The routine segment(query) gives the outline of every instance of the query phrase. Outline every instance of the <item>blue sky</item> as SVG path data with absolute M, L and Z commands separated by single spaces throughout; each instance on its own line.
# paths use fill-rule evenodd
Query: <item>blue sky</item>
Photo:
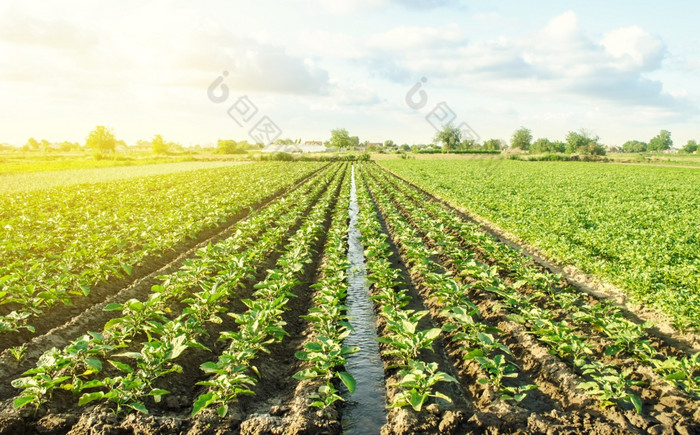
M 536 138 L 563 139 L 568 131 L 584 128 L 600 136 L 604 144 L 620 144 L 629 139 L 648 140 L 662 129 L 669 129 L 677 147 L 692 138 L 700 139 L 700 38 L 693 20 L 700 15 L 700 6 L 695 2 L 604 1 L 481 1 L 419 0 L 211 1 L 97 2 L 85 0 L 62 2 L 8 1 L 0 5 L 0 85 L 2 112 L 0 142 L 22 144 L 30 137 L 82 141 L 96 124 L 104 124 L 129 143 L 158 134 L 186 145 L 214 143 L 218 138 L 248 139 L 252 126 L 265 116 L 279 127 L 281 138 L 325 140 L 332 128 L 343 127 L 362 140 L 429 143 L 435 131 L 425 117 L 441 102 L 454 113 L 455 123 L 466 122 L 481 139 L 508 139 L 519 126 L 529 127 Z M 228 98 L 216 103 L 206 96 L 209 85 L 226 71 Z M 254 108 L 248 121 L 236 123 L 227 112 L 243 96 Z M 427 103 L 418 109 L 407 106 L 406 94 L 422 77 Z

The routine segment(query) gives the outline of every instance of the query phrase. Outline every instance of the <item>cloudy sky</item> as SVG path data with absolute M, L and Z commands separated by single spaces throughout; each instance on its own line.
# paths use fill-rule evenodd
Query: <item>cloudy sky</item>
M 677 146 L 700 136 L 700 34 L 697 30 L 700 3 L 693 1 L 536 1 L 367 0 L 147 1 L 47 1 L 9 0 L 0 4 L 0 141 L 21 145 L 31 136 L 56 141 L 82 141 L 96 124 L 111 126 L 117 137 L 131 143 L 157 135 L 186 144 L 212 144 L 219 138 L 249 139 L 249 130 L 266 119 L 278 126 L 282 137 L 325 140 L 333 128 L 344 127 L 362 140 L 407 143 L 430 143 L 435 131 L 425 117 L 449 114 L 456 124 L 467 123 L 480 138 L 507 138 L 520 126 L 529 127 L 536 138 L 563 139 L 568 131 L 584 128 L 599 135 L 605 144 L 620 144 L 629 139 L 648 140 L 662 128 L 670 130 Z

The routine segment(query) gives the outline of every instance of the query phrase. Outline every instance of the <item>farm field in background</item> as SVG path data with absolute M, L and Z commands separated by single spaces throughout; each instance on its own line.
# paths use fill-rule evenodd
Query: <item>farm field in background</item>
M 700 216 L 700 172 L 694 169 L 563 162 L 525 162 L 502 160 L 449 161 L 384 161 L 382 166 L 513 234 L 561 264 L 573 264 L 585 272 L 597 275 L 627 291 L 632 300 L 652 306 L 669 315 L 677 328 L 684 330 L 697 330 L 700 325 Z
M 243 162 L 229 162 L 225 161 L 193 162 L 161 163 L 147 164 L 127 167 L 121 166 L 114 166 L 91 168 L 69 169 L 62 168 L 43 171 L 28 171 L 17 173 L 8 173 L 0 175 L 0 194 L 16 192 L 24 192 L 34 190 L 45 190 L 52 187 L 65 186 L 88 183 L 105 182 L 141 177 L 155 176 L 204 169 L 213 169 L 245 163 Z
M 343 433 L 343 412 L 362 374 L 345 370 L 359 349 L 343 343 L 354 331 L 347 313 L 350 204 L 358 203 L 356 221 L 364 251 L 370 297 L 374 306 L 387 409 L 381 433 L 693 433 L 700 430 L 700 354 L 690 343 L 660 334 L 624 308 L 578 291 L 570 282 L 490 234 L 439 198 L 443 198 L 497 225 L 547 253 L 561 265 L 572 264 L 612 282 L 672 317 L 676 326 L 693 335 L 698 325 L 698 220 L 700 173 L 690 170 L 587 163 L 523 162 L 487 159 L 372 161 L 368 162 L 266 162 L 235 164 L 174 163 L 133 168 L 132 177 L 116 179 L 117 168 L 72 170 L 53 173 L 66 183 L 0 191 L 0 225 L 4 232 L 0 254 L 0 433 Z M 45 174 L 5 175 L 28 183 Z

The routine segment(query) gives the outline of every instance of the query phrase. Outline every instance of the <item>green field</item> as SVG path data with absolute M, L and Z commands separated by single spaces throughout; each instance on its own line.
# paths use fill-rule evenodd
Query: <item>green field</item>
M 206 229 L 221 223 L 231 216 L 288 187 L 297 180 L 322 166 L 316 163 L 289 165 L 278 163 L 262 163 L 232 166 L 229 162 L 190 162 L 134 167 L 127 171 L 123 168 L 89 169 L 20 174 L 7 177 L 13 181 L 0 190 L 0 221 L 4 234 L 0 244 L 0 306 L 15 308 L 0 314 L 0 333 L 32 326 L 30 318 L 41 314 L 45 308 L 89 293 L 92 286 L 111 277 L 129 275 L 133 267 L 149 256 L 159 255 Z
M 685 344 L 692 334 L 663 333 L 604 297 L 590 295 L 439 200 L 390 172 L 394 171 L 549 252 L 562 266 L 571 263 L 616 283 L 674 317 L 676 325 L 690 331 L 698 327 L 697 240 L 698 173 L 692 170 L 593 163 L 552 163 L 486 159 L 397 160 L 380 162 L 338 162 L 174 163 L 134 167 L 46 171 L 5 176 L 26 187 L 0 193 L 0 347 L 0 433 L 52 433 L 91 433 L 94 425 L 124 429 L 124 433 L 209 433 L 241 425 L 241 433 L 342 433 L 339 421 L 356 419 L 363 433 L 542 433 L 543 426 L 564 433 L 635 433 L 671 420 L 680 433 L 696 433 L 700 386 L 700 353 Z M 257 431 L 260 415 L 270 414 L 264 429 Z M 493 414 L 484 422 L 473 416 Z
M 192 162 L 164 163 L 133 166 L 115 166 L 99 168 L 67 169 L 35 172 L 31 171 L 20 173 L 0 175 L 0 194 L 47 189 L 52 187 L 67 186 L 88 183 L 101 183 L 140 177 L 156 176 L 189 171 L 218 168 L 241 164 L 242 162 L 213 161 L 211 162 Z
M 700 314 L 700 172 L 694 169 L 567 162 L 526 162 L 503 160 L 396 160 L 379 162 L 382 166 L 515 235 L 563 264 L 572 264 L 586 272 L 595 274 L 623 288 L 637 301 L 649 304 L 671 315 L 679 328 L 698 327 Z

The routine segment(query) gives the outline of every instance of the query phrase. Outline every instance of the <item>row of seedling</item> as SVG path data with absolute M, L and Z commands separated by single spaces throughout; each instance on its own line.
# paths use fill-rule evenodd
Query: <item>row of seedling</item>
M 157 402 L 167 391 L 152 387 L 152 381 L 181 367 L 172 361 L 183 352 L 186 347 L 203 347 L 198 339 L 206 332 L 204 327 L 207 322 L 220 323 L 222 306 L 234 295 L 234 290 L 260 264 L 266 259 L 283 240 L 286 233 L 303 214 L 321 187 L 309 191 L 308 187 L 290 195 L 293 202 L 281 201 L 283 205 L 298 201 L 298 205 L 290 210 L 274 205 L 237 224 L 234 235 L 218 244 L 201 249 L 194 258 L 172 275 L 161 277 L 162 285 L 154 286 L 150 295 L 144 300 L 132 299 L 121 304 L 108 304 L 104 309 L 108 311 L 121 311 L 122 315 L 107 322 L 100 333 L 91 332 L 80 337 L 61 350 L 51 348 L 39 360 L 36 367 L 11 383 L 22 391 L 14 402 L 15 409 L 31 404 L 38 407 L 49 400 L 54 390 L 59 387 L 79 396 L 79 406 L 102 398 L 115 404 L 117 412 L 127 408 L 147 412 L 143 399 L 151 395 Z M 185 303 L 183 311 L 172 319 L 168 318 L 169 303 Z M 117 376 L 98 378 L 105 361 L 117 371 Z M 114 355 L 118 349 L 135 348 L 139 344 L 138 337 L 146 335 L 140 351 L 124 352 Z M 280 225 L 268 230 L 270 221 L 275 221 Z M 127 363 L 130 359 L 135 361 L 135 367 Z M 257 242 L 251 237 L 258 234 Z
M 261 165 L 249 165 L 233 171 L 229 168 L 136 178 L 114 182 L 84 184 L 0 195 L 0 226 L 7 230 L 0 244 L 0 335 L 25 329 L 34 333 L 33 320 L 54 305 L 69 305 L 90 293 L 92 286 L 113 277 L 124 278 L 131 274 L 132 267 L 147 257 L 163 253 L 204 229 L 216 226 L 228 217 L 270 197 L 321 165 L 294 166 L 268 163 Z
M 505 378 L 517 378 L 519 369 L 509 348 L 499 341 L 498 335 L 502 333 L 498 328 L 491 327 L 482 322 L 479 308 L 469 299 L 467 289 L 437 262 L 432 259 L 437 253 L 428 247 L 420 236 L 394 205 L 386 191 L 370 178 L 370 184 L 387 224 L 395 235 L 395 241 L 401 248 L 411 272 L 429 292 L 440 309 L 440 314 L 444 321 L 443 331 L 450 333 L 449 338 L 458 345 L 464 358 L 478 364 L 485 376 L 477 382 L 491 386 L 503 400 L 514 400 L 520 403 L 526 396 L 528 391 L 535 389 L 536 385 L 504 385 Z M 420 221 L 427 224 L 426 219 Z
M 242 300 L 248 309 L 242 313 L 231 313 L 237 325 L 237 330 L 224 331 L 220 333 L 219 340 L 228 341 L 228 346 L 216 360 L 203 363 L 200 367 L 210 378 L 197 384 L 207 388 L 196 400 L 193 405 L 192 416 L 207 408 L 216 408 L 217 414 L 223 418 L 228 412 L 229 405 L 240 396 L 254 394 L 253 389 L 261 375 L 253 362 L 262 353 L 269 353 L 271 345 L 282 341 L 289 334 L 285 329 L 286 323 L 283 316 L 288 309 L 287 305 L 290 298 L 295 297 L 293 290 L 299 283 L 314 255 L 312 247 L 323 234 L 328 211 L 337 197 L 339 178 L 316 203 L 299 229 L 287 242 L 285 250 L 276 263 L 276 268 L 269 270 L 265 279 L 256 284 L 252 299 Z
M 393 187 L 409 200 L 407 204 L 420 204 L 415 209 L 416 213 L 424 214 L 426 210 L 440 221 L 441 225 L 432 235 L 439 236 L 447 231 L 457 234 L 470 246 L 480 251 L 483 255 L 499 265 L 499 270 L 506 269 L 515 289 L 527 288 L 534 297 L 530 299 L 533 303 L 542 295 L 546 302 L 562 310 L 569 321 L 560 322 L 555 326 L 547 325 L 548 311 L 543 312 L 542 322 L 546 324 L 544 330 L 550 331 L 549 339 L 554 345 L 572 349 L 572 354 L 591 353 L 592 345 L 582 342 L 581 337 L 587 333 L 579 329 L 585 325 L 600 333 L 610 341 L 605 350 L 606 355 L 613 356 L 624 353 L 649 366 L 665 381 L 697 398 L 700 398 L 700 353 L 679 357 L 666 355 L 655 348 L 646 330 L 651 324 L 645 323 L 640 325 L 625 318 L 620 309 L 605 301 L 588 304 L 582 294 L 571 288 L 561 276 L 544 271 L 524 256 L 480 230 L 477 225 L 465 221 L 404 183 L 399 186 L 392 182 Z M 377 175 L 392 183 L 383 171 Z M 472 262 L 471 267 L 477 270 L 483 266 Z M 463 259 L 464 267 L 470 267 Z
M 344 346 L 343 342 L 352 331 L 344 302 L 348 292 L 347 271 L 349 264 L 347 260 L 348 243 L 347 245 L 349 213 L 349 183 L 344 183 L 328 234 L 324 249 L 324 255 L 321 265 L 321 276 L 313 286 L 316 290 L 309 313 L 304 318 L 310 322 L 311 328 L 310 338 L 301 351 L 295 354 L 298 359 L 307 362 L 307 367 L 296 373 L 294 377 L 299 380 L 319 380 L 317 391 L 309 397 L 311 406 L 323 409 L 342 399 L 335 380 L 340 380 L 351 393 L 355 390 L 355 380 L 351 374 L 342 370 L 346 362 L 346 357 L 360 349 L 355 346 Z
M 427 315 L 427 311 L 416 311 L 406 308 L 411 298 L 401 280 L 401 272 L 392 265 L 390 260 L 391 250 L 366 186 L 362 183 L 358 183 L 357 194 L 360 211 L 358 217 L 358 226 L 365 251 L 366 263 L 368 271 L 368 280 L 372 282 L 374 293 L 372 298 L 380 308 L 379 313 L 386 322 L 385 335 L 377 339 L 386 346 L 381 353 L 387 357 L 392 358 L 393 363 L 388 368 L 395 368 L 399 370 L 399 381 L 389 386 L 400 389 L 388 406 L 395 407 L 411 406 L 415 411 L 421 411 L 426 402 L 432 397 L 452 402 L 450 398 L 437 390 L 435 385 L 441 382 L 457 382 L 451 376 L 438 370 L 438 364 L 433 362 L 427 363 L 418 358 L 422 350 L 432 350 L 432 344 L 441 332 L 439 328 L 420 329 L 418 325 L 421 319 Z
M 511 312 L 510 319 L 527 326 L 530 331 L 540 341 L 548 346 L 551 353 L 563 358 L 571 358 L 574 367 L 589 380 L 578 386 L 599 399 L 601 407 L 621 402 L 631 403 L 637 411 L 641 413 L 641 399 L 630 391 L 630 387 L 639 385 L 639 381 L 632 379 L 632 370 L 621 370 L 613 364 L 603 364 L 591 360 L 592 348 L 584 336 L 577 332 L 565 321 L 559 321 L 547 310 L 540 307 L 535 303 L 536 295 L 525 295 L 519 292 L 517 288 L 525 284 L 518 282 L 514 285 L 508 285 L 500 275 L 499 266 L 490 266 L 478 261 L 473 254 L 465 251 L 456 240 L 448 241 L 439 235 L 446 234 L 446 230 L 450 229 L 450 222 L 432 216 L 422 221 L 427 233 L 434 237 L 440 248 L 441 254 L 450 259 L 453 268 L 459 272 L 459 276 L 472 287 L 490 292 L 500 298 Z M 398 199 L 408 211 L 414 206 L 410 200 L 405 198 Z M 499 251 L 492 249 L 491 254 Z

